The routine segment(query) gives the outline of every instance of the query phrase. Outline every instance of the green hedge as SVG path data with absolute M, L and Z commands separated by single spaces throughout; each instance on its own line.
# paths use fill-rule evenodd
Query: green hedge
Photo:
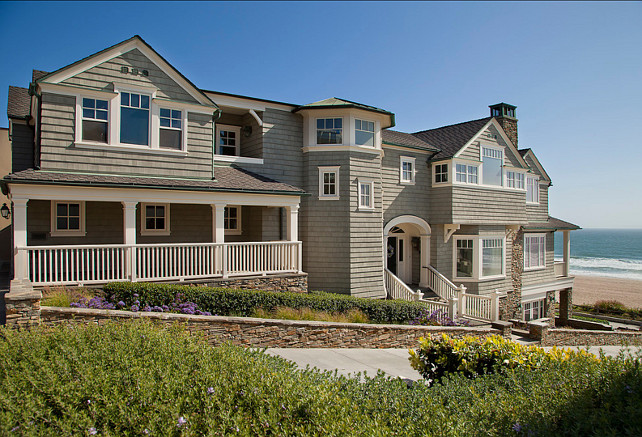
M 103 291 L 114 302 L 121 300 L 130 306 L 136 299 L 140 300 L 141 306 L 155 306 L 169 305 L 178 293 L 184 294 L 184 300 L 196 303 L 201 310 L 223 316 L 232 315 L 250 317 L 255 309 L 274 310 L 278 307 L 309 308 L 320 311 L 344 313 L 353 309 L 360 309 L 374 323 L 392 323 L 396 324 L 407 323 L 419 316 L 425 311 L 425 306 L 418 303 L 395 300 L 380 300 L 359 298 L 351 296 L 320 292 L 304 293 L 262 291 L 188 286 L 167 284 L 122 282 L 106 284 Z
M 310 436 L 560 436 L 565 435 L 642 436 L 642 367 L 638 359 L 594 359 L 584 356 L 544 363 L 536 372 L 521 368 L 470 379 L 458 374 L 443 378 L 442 384 L 429 387 L 421 381 L 408 387 L 405 382 L 380 375 L 373 378 L 348 378 L 314 370 L 298 370 L 285 360 L 257 351 L 233 347 L 211 348 L 200 334 L 188 335 L 177 326 L 167 329 L 142 320 L 117 323 L 16 331 L 0 329 L 0 435 L 38 436 L 43 435 L 173 435 Z

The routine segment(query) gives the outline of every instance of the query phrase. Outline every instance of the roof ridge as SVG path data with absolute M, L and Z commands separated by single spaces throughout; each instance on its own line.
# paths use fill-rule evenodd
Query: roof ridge
M 453 124 L 425 130 L 419 131 L 412 133 L 412 135 L 420 134 L 425 132 L 429 132 L 461 125 L 466 124 L 477 122 L 484 120 L 489 120 L 493 118 L 494 117 L 485 117 L 483 118 L 461 122 Z

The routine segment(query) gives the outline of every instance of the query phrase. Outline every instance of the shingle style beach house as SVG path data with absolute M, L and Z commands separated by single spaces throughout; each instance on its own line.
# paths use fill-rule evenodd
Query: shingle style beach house
M 287 287 L 307 281 L 308 288 L 372 298 L 390 297 L 419 300 L 433 292 L 443 301 L 467 295 L 470 308 L 494 294 L 502 307 L 483 319 L 538 318 L 549 312 L 555 291 L 568 298 L 574 282 L 569 273 L 569 232 L 579 227 L 548 216 L 548 192 L 551 180 L 531 149 L 518 150 L 516 107 L 503 103 L 491 106 L 488 118 L 412 133 L 394 132 L 395 116 L 389 111 L 338 98 L 298 105 L 199 89 L 140 38 L 136 36 L 51 73 L 34 70 L 30 88 L 9 87 L 8 111 L 14 168 L 1 182 L 12 203 L 15 287 L 67 284 L 96 284 L 112 281 L 255 281 L 258 277 Z M 553 261 L 554 232 L 562 231 L 565 243 L 564 263 Z

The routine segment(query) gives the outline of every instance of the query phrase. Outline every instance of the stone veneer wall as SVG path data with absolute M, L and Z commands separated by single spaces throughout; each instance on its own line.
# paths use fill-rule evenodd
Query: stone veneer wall
M 299 292 L 304 293 L 308 291 L 308 273 L 299 273 L 297 274 L 288 274 L 252 277 L 220 279 L 209 279 L 205 281 L 193 282 L 203 286 L 241 289 L 247 289 L 269 291 L 280 291 Z
M 39 325 L 41 322 L 41 308 L 40 303 L 42 296 L 42 292 L 33 290 L 29 292 L 11 293 L 5 294 L 6 322 L 6 327 L 21 329 Z
M 199 316 L 165 313 L 152 313 L 72 308 L 43 307 L 41 313 L 43 325 L 50 326 L 65 324 L 101 324 L 111 320 L 146 319 L 157 323 L 166 324 L 182 323 L 189 332 L 202 332 L 213 346 L 229 342 L 236 345 L 255 347 L 320 348 L 408 348 L 417 346 L 419 338 L 429 335 L 440 335 L 444 333 L 457 338 L 469 335 L 485 338 L 491 335 L 501 335 L 502 331 L 490 328 L 418 326 L 403 325 L 348 324 L 331 322 L 297 321 L 235 317 L 209 316 Z
M 528 324 L 529 330 L 529 335 L 533 340 L 538 340 L 541 346 L 576 346 L 637 345 L 642 346 L 642 332 L 603 331 L 591 330 L 569 329 L 554 329 L 550 327 L 548 322 L 543 319 Z
M 500 320 L 507 320 L 516 318 L 521 319 L 521 298 L 523 267 L 524 263 L 523 258 L 523 231 L 521 228 L 512 234 L 511 270 L 512 287 L 512 291 L 509 291 L 506 297 L 500 300 Z

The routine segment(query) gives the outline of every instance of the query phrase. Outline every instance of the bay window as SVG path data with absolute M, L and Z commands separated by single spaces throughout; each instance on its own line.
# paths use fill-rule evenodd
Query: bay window
M 524 256 L 524 270 L 545 268 L 545 254 L 546 236 L 539 234 L 537 235 L 524 235 L 524 246 L 523 250 Z
M 355 120 L 355 141 L 356 145 L 362 145 L 367 146 L 374 147 L 374 122 L 356 119 Z
M 502 236 L 458 236 L 454 238 L 453 270 L 453 275 L 454 279 L 482 280 L 503 278 L 505 275 L 505 238 Z
M 514 188 L 523 190 L 525 187 L 525 182 L 524 184 L 525 177 L 523 173 L 512 171 L 507 171 L 507 188 Z
M 456 181 L 461 183 L 474 184 L 478 184 L 478 168 L 477 166 L 462 164 L 456 164 L 455 171 L 456 169 Z
M 317 145 L 330 144 L 343 144 L 342 135 L 342 118 L 319 118 L 317 121 Z

